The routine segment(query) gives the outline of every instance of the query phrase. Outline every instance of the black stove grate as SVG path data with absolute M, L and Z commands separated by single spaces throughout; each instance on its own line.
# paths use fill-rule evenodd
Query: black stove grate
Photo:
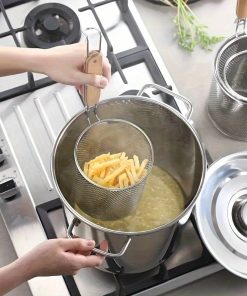
M 202 249 L 201 257 L 183 264 L 169 270 L 167 270 L 165 263 L 168 258 L 176 251 L 176 246 L 183 231 L 183 227 L 179 227 L 175 232 L 169 248 L 165 256 L 161 261 L 159 266 L 149 271 L 142 273 L 129 275 L 122 273 L 115 274 L 115 278 L 116 290 L 109 294 L 101 296 L 129 296 L 147 289 L 172 280 L 185 274 L 214 263 L 215 261 L 204 245 L 198 233 L 198 237 L 201 241 Z M 49 213 L 63 208 L 62 204 L 59 198 L 54 200 L 44 203 L 36 207 L 36 209 L 48 239 L 52 239 L 56 238 L 56 234 L 49 217 Z M 63 276 L 64 280 L 71 296 L 81 296 L 81 295 L 72 276 Z M 197 232 L 196 222 L 193 215 L 189 218 Z M 66 227 L 69 226 L 64 213 Z
M 2 0 L 3 6 L 4 4 L 5 9 L 16 6 L 20 5 L 24 3 L 34 1 L 32 0 Z
M 88 5 L 77 10 L 80 12 L 87 10 L 91 10 L 95 18 L 105 40 L 107 44 L 107 56 L 112 66 L 112 72 L 118 71 L 123 83 L 128 83 L 128 82 L 123 72 L 123 69 L 137 64 L 141 62 L 145 62 L 152 76 L 153 82 L 160 85 L 167 86 L 166 82 L 143 37 L 128 6 L 128 0 L 107 0 L 94 3 L 90 0 L 87 0 Z M 121 12 L 121 17 L 130 30 L 137 45 L 137 46 L 131 49 L 115 54 L 113 47 L 101 22 L 97 14 L 96 9 L 97 7 L 108 4 L 114 2 L 118 5 Z M 4 91 L 0 93 L 0 102 L 18 96 L 25 94 L 50 85 L 54 84 L 55 82 L 48 78 L 39 79 L 35 81 L 32 73 L 27 73 L 27 84 Z M 28 29 L 24 26 L 19 28 L 13 28 L 7 14 L 6 5 L 7 1 L 0 0 L 0 10 L 8 26 L 8 31 L 0 33 L 0 39 L 11 35 L 17 47 L 21 47 L 16 34 L 19 32 L 23 32 Z M 163 99 L 176 108 L 178 108 L 173 98 L 163 95 Z M 16 6 L 22 1 L 15 1 Z

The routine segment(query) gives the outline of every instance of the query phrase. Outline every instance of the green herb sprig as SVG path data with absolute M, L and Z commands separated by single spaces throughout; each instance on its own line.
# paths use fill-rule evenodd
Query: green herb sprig
M 200 23 L 199 19 L 193 12 L 187 4 L 185 0 L 159 0 L 162 2 L 176 8 L 177 9 L 177 13 L 174 19 L 177 29 L 176 36 L 178 40 L 179 45 L 191 52 L 192 52 L 197 45 L 201 46 L 201 48 L 208 50 L 212 50 L 212 46 L 217 43 L 223 40 L 224 36 L 210 36 L 207 32 L 207 26 Z

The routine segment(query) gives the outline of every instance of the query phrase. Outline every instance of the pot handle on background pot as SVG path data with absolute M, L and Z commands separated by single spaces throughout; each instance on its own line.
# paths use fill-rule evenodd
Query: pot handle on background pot
M 145 90 L 149 88 L 153 88 L 169 95 L 181 101 L 185 104 L 187 108 L 187 113 L 183 116 L 188 120 L 189 120 L 193 111 L 193 108 L 191 102 L 186 98 L 185 97 L 178 94 L 172 91 L 165 87 L 161 86 L 160 85 L 151 83 L 152 84 L 147 84 L 143 86 L 141 90 L 138 92 L 137 96 L 142 96 Z M 164 104 L 166 104 L 165 101 Z
M 119 253 L 110 253 L 97 248 L 93 248 L 92 252 L 99 254 L 103 256 L 115 258 L 116 257 L 121 257 L 126 251 L 131 241 L 131 237 L 128 237 L 128 238 L 124 245 L 120 251 Z M 73 239 L 74 235 L 73 236 L 73 231 L 74 227 L 79 225 L 81 222 L 78 218 L 74 218 L 69 226 L 67 230 L 67 237 Z

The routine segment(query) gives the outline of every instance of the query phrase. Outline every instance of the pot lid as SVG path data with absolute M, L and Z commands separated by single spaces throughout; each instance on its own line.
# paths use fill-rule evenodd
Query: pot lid
M 205 245 L 218 262 L 231 272 L 243 278 L 247 278 L 247 151 L 230 155 L 219 160 L 212 164 L 208 170 L 202 190 L 196 204 L 195 211 L 198 228 Z

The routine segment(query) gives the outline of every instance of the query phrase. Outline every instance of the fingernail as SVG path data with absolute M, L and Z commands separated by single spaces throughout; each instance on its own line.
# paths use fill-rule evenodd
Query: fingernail
M 90 247 L 94 247 L 95 245 L 95 241 L 91 240 L 88 240 L 87 245 Z
M 100 87 L 102 88 L 106 87 L 107 83 L 108 85 L 108 81 L 105 77 L 101 77 L 100 83 Z

